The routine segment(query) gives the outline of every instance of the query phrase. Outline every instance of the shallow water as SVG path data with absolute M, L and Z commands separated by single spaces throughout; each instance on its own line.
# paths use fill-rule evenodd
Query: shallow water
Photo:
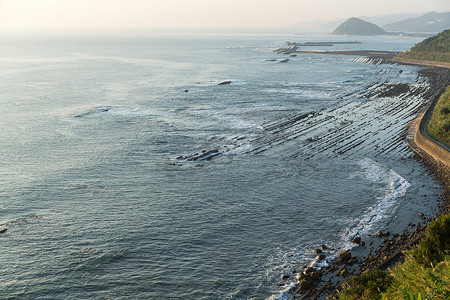
M 422 199 L 437 197 L 440 191 L 438 185 L 412 157 L 402 138 L 403 128 L 426 101 L 420 96 L 378 97 L 368 91 L 380 91 L 385 84 L 407 83 L 416 88 L 426 90 L 427 80 L 419 78 L 415 67 L 371 64 L 354 57 L 306 54 L 295 57 L 283 64 L 266 60 L 286 58 L 272 51 L 288 41 L 321 41 L 352 38 L 321 35 L 295 35 L 277 32 L 192 33 L 168 32 L 138 32 L 134 33 L 1 37 L 0 52 L 0 183 L 0 223 L 9 230 L 0 236 L 0 257 L 3 267 L 0 288 L 1 298 L 129 299 L 174 298 L 208 299 L 213 298 L 260 299 L 279 294 L 280 274 L 289 273 L 314 259 L 313 249 L 325 243 L 337 250 L 350 247 L 349 240 L 356 233 L 366 236 L 389 226 L 406 226 L 419 212 L 432 213 L 433 207 Z M 418 42 L 418 38 L 361 37 L 361 45 L 340 45 L 338 49 L 404 50 Z M 229 80 L 231 84 L 217 85 Z

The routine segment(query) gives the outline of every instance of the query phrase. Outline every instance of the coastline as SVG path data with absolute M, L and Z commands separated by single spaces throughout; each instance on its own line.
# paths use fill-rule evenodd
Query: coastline
M 347 251 L 343 251 L 325 268 L 321 270 L 315 270 L 304 266 L 303 271 L 297 275 L 298 285 L 291 291 L 293 299 L 325 299 L 330 296 L 335 296 L 342 288 L 341 284 L 345 279 L 367 271 L 380 270 L 385 270 L 392 267 L 403 259 L 403 251 L 417 244 L 425 234 L 427 227 L 431 221 L 439 216 L 450 212 L 450 178 L 449 151 L 438 145 L 422 132 L 428 120 L 426 116 L 431 114 L 434 105 L 450 82 L 450 63 L 420 61 L 396 58 L 394 52 L 360 51 L 326 51 L 322 52 L 314 51 L 295 51 L 295 53 L 307 53 L 362 56 L 367 57 L 369 62 L 413 65 L 424 67 L 419 73 L 429 79 L 430 85 L 428 96 L 429 100 L 423 112 L 418 115 L 408 126 L 405 140 L 410 148 L 414 151 L 414 159 L 422 164 L 427 171 L 435 177 L 443 189 L 440 197 L 436 199 L 438 211 L 435 216 L 426 218 L 419 213 L 422 221 L 405 229 L 401 233 L 379 232 L 377 237 L 370 241 L 370 245 L 374 244 L 376 249 L 374 253 L 366 247 L 364 242 L 359 240 L 354 242 L 359 245 Z M 305 277 L 313 278 L 313 285 L 302 285 Z M 288 54 L 293 53 L 288 50 L 280 53 Z M 320 249 L 316 249 L 317 253 L 321 253 Z

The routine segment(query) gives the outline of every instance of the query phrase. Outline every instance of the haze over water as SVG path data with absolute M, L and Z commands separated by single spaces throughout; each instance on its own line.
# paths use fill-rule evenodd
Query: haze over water
M 272 52 L 287 42 L 350 40 L 355 38 L 312 34 L 294 35 L 281 32 L 138 32 L 123 34 L 76 34 L 63 36 L 19 37 L 3 36 L 0 46 L 0 181 L 0 224 L 9 230 L 0 236 L 0 257 L 3 273 L 0 277 L 0 295 L 2 299 L 90 299 L 150 299 L 154 298 L 217 299 L 266 298 L 280 293 L 279 277 L 315 260 L 313 250 L 323 244 L 330 245 L 334 252 L 351 247 L 349 240 L 357 232 L 365 238 L 379 230 L 406 227 L 418 209 L 425 213 L 433 211 L 422 201 L 425 194 L 437 196 L 440 191 L 403 142 L 404 127 L 427 101 L 421 96 L 428 86 L 426 80 L 418 75 L 418 68 L 371 63 L 359 57 L 306 54 L 290 57 L 289 63 L 278 63 L 286 57 Z M 336 46 L 332 49 L 406 50 L 422 39 L 403 37 L 358 37 L 362 44 Z M 418 95 L 379 96 L 383 84 L 408 84 L 418 90 Z

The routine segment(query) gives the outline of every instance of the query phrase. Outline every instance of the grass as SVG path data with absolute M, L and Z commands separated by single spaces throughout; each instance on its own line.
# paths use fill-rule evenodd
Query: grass
M 381 295 L 383 299 L 418 299 L 419 297 L 422 299 L 450 299 L 450 256 L 448 256 L 442 261 L 436 264 L 432 264 L 428 267 L 423 266 L 410 256 L 408 256 L 404 263 L 398 265 L 391 271 L 391 275 L 394 277 L 392 286 L 385 292 Z
M 429 51 L 431 52 L 410 52 L 400 53 L 396 56 L 403 58 L 421 60 L 431 61 L 450 62 L 450 53 L 445 53 L 435 52 Z
M 397 56 L 410 59 L 427 60 L 431 61 L 435 61 L 450 62 L 450 30 L 444 30 L 444 31 L 436 35 L 426 39 L 416 45 L 409 51 L 404 52 L 397 55 Z
M 362 299 L 382 299 L 381 293 L 386 291 L 393 283 L 394 277 L 388 273 L 390 272 L 376 270 L 370 273 L 365 273 L 359 276 L 352 277 L 346 280 L 343 285 L 344 289 L 339 295 L 339 299 L 343 300 Z
M 450 214 L 441 216 L 435 220 L 428 226 L 426 236 L 422 239 L 417 247 L 406 252 L 404 262 L 398 265 L 391 271 L 380 271 L 378 270 L 347 279 L 343 284 L 344 290 L 338 295 L 338 299 L 344 300 L 401 299 L 412 300 L 421 299 L 450 299 Z
M 444 94 L 440 97 L 435 106 L 434 110 L 430 119 L 427 125 L 427 132 L 429 136 L 436 140 L 446 144 L 450 146 L 450 86 L 448 86 Z

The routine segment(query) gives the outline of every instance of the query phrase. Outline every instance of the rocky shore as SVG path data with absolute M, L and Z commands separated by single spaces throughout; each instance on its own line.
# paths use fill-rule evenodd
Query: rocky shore
M 374 236 L 368 237 L 365 241 L 358 237 L 353 237 L 352 242 L 356 245 L 352 249 L 339 252 L 338 257 L 328 260 L 333 250 L 324 245 L 319 249 L 314 250 L 318 261 L 326 261 L 328 266 L 321 269 L 303 266 L 300 272 L 296 275 L 297 283 L 296 287 L 291 291 L 293 299 L 327 299 L 337 295 L 342 288 L 341 284 L 345 279 L 365 272 L 379 269 L 384 270 L 393 266 L 403 258 L 403 251 L 416 244 L 424 236 L 428 224 L 440 214 L 450 213 L 450 168 L 434 159 L 422 151 L 413 143 L 408 143 L 415 153 L 413 159 L 421 163 L 440 183 L 443 189 L 441 196 L 437 199 L 438 213 L 433 216 L 426 216 L 418 211 L 418 222 L 408 224 L 408 228 L 398 232 L 380 231 Z M 425 94 L 431 104 L 437 100 L 450 82 L 450 69 L 437 67 L 420 70 L 420 75 L 428 78 L 430 85 L 429 89 Z M 369 58 L 369 62 L 382 60 L 383 63 L 403 63 L 394 60 L 392 54 L 369 56 L 365 53 L 359 53 Z M 387 89 L 384 97 L 394 96 L 403 91 L 396 89 Z M 412 135 L 409 130 L 414 130 L 414 121 L 403 136 L 404 140 Z M 345 54 L 358 55 L 352 52 Z

